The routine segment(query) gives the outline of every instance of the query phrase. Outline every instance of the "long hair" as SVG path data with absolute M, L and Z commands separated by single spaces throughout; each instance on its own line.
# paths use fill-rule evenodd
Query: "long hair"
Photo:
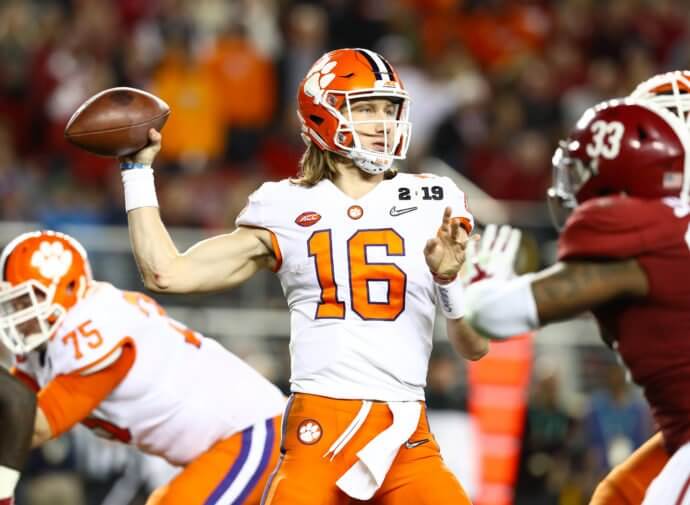
M 314 144 L 310 142 L 305 150 L 299 163 L 299 171 L 297 176 L 290 179 L 293 184 L 309 187 L 312 187 L 324 179 L 334 180 L 337 173 L 337 163 L 351 160 L 339 154 L 326 150 L 321 150 Z M 384 173 L 384 178 L 389 179 L 393 177 L 397 174 L 397 169 L 391 168 Z
M 342 156 L 336 153 L 329 151 L 320 149 L 310 142 L 305 150 L 299 163 L 299 171 L 297 176 L 291 179 L 292 183 L 308 187 L 314 186 L 323 179 L 333 180 L 337 172 L 336 167 L 337 161 L 344 160 Z

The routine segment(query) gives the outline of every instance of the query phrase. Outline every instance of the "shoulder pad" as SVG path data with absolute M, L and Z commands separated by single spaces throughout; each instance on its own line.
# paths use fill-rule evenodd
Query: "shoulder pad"
M 621 196 L 622 197 L 608 197 L 593 199 L 577 207 L 568 219 L 558 242 L 558 259 L 563 260 L 581 258 L 615 258 L 620 259 L 640 255 L 659 245 L 649 240 L 649 233 L 672 214 L 672 210 L 660 202 Z
M 87 297 L 70 310 L 64 322 L 51 340 L 48 349 L 53 375 L 78 373 L 86 375 L 101 370 L 118 359 L 123 345 L 135 343 L 130 336 L 132 321 L 137 309 L 118 297 L 122 292 L 109 286 L 104 286 L 102 290 Z

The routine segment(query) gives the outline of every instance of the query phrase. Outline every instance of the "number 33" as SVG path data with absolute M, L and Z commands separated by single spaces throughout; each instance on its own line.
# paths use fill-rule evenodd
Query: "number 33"
M 622 137 L 625 131 L 624 126 L 621 122 L 615 121 L 608 122 L 601 120 L 594 121 L 590 128 L 592 135 L 592 141 L 586 147 L 587 154 L 592 158 L 602 157 L 608 159 L 613 159 L 617 157 L 620 151 Z

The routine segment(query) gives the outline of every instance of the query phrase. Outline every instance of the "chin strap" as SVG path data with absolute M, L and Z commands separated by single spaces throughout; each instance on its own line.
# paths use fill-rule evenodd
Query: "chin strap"
M 381 158 L 370 157 L 364 154 L 359 153 L 351 155 L 351 159 L 356 166 L 365 172 L 372 175 L 377 175 L 383 173 L 391 168 L 393 161 L 392 159 L 388 160 L 383 160 L 383 162 L 378 162 Z

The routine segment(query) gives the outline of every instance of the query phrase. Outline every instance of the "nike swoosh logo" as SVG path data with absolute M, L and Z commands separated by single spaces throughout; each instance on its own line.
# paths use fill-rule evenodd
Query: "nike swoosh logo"
M 418 209 L 418 207 L 417 206 L 399 209 L 397 209 L 394 205 L 390 210 L 390 215 L 394 217 L 397 216 L 403 215 L 407 213 L 412 212 Z
M 404 445 L 408 449 L 412 449 L 422 445 L 429 442 L 431 440 L 427 438 L 415 441 L 406 441 Z

